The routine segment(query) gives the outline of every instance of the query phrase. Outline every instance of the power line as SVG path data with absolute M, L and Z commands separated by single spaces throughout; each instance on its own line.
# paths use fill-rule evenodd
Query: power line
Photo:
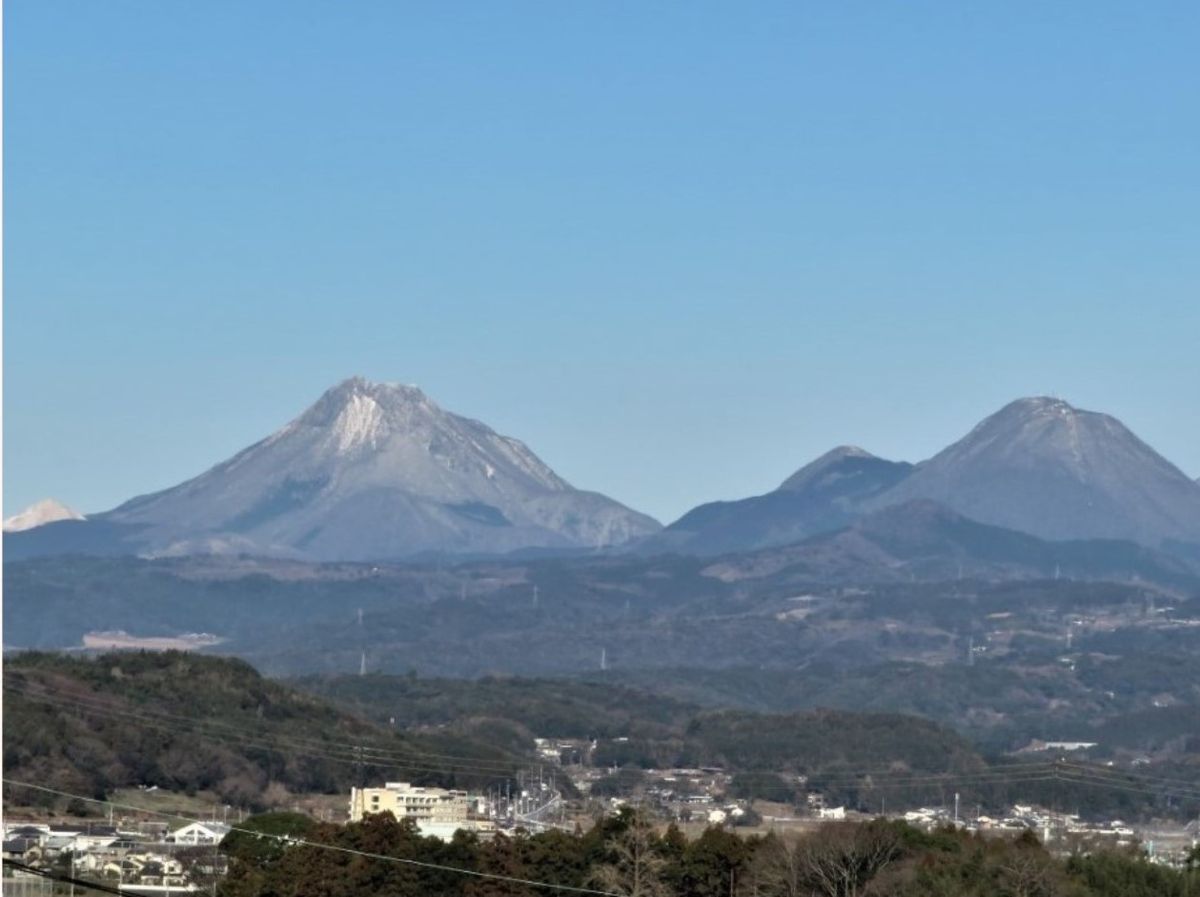
M 275 835 L 237 826 L 229 826 L 230 831 L 275 841 L 287 847 L 309 847 L 425 869 L 458 874 L 479 878 L 579 894 L 599 895 L 599 897 L 622 897 L 618 894 L 590 888 L 540 881 L 495 873 L 491 873 L 417 860 L 380 854 L 283 835 Z M 3 783 L 15 787 L 23 787 L 63 797 L 77 799 L 87 802 L 179 820 L 195 821 L 191 817 L 159 811 L 152 811 L 111 801 L 89 797 L 30 783 L 3 778 Z

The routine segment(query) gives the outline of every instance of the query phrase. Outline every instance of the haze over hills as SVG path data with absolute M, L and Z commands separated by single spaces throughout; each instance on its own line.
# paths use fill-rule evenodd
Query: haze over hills
M 94 533 L 101 553 L 248 553 L 335 560 L 398 558 L 428 552 L 499 553 L 528 548 L 569 549 L 608 546 L 657 531 L 658 523 L 600 494 L 574 489 L 517 439 L 500 435 L 482 423 L 443 410 L 417 388 L 353 378 L 333 387 L 293 422 L 198 477 L 158 493 L 135 498 L 82 524 L 39 527 L 36 541 L 10 540 L 10 555 L 54 553 L 58 542 L 86 543 Z
M 702 504 L 639 545 L 639 549 L 714 554 L 780 545 L 849 525 L 865 513 L 920 499 L 933 500 L 977 521 L 1054 540 L 1108 539 L 1133 541 L 1152 547 L 1170 545 L 1182 555 L 1200 542 L 1200 487 L 1111 416 L 1079 410 L 1058 399 L 1040 397 L 1016 400 L 989 417 L 954 444 L 917 466 L 880 459 L 858 448 L 840 447 L 802 468 L 772 493 L 739 501 Z

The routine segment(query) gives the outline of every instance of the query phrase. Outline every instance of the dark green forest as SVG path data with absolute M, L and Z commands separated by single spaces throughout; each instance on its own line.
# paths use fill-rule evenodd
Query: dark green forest
M 521 759 L 495 744 L 457 734 L 395 732 L 335 708 L 328 702 L 264 678 L 243 661 L 173 652 L 124 652 L 92 658 L 30 652 L 6 658 L 4 676 L 4 765 L 6 777 L 100 799 L 114 788 L 145 785 L 183 792 L 212 791 L 226 804 L 264 808 L 267 789 L 274 783 L 292 792 L 345 793 L 360 780 L 402 776 L 416 782 L 452 787 L 480 787 L 512 777 Z

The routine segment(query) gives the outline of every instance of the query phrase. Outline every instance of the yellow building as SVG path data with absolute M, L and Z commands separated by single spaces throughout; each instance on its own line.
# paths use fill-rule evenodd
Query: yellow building
M 397 820 L 412 819 L 420 829 L 442 828 L 452 825 L 466 827 L 469 803 L 467 792 L 437 788 L 415 786 L 406 782 L 387 782 L 383 788 L 352 788 L 350 803 L 350 820 L 354 822 L 361 821 L 366 814 L 391 812 Z

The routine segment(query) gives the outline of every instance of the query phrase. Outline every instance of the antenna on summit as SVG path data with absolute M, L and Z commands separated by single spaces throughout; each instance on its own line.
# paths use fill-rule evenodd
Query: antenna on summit
M 360 664 L 360 668 L 359 673 L 360 677 L 365 676 L 367 671 L 365 650 L 361 652 Z

